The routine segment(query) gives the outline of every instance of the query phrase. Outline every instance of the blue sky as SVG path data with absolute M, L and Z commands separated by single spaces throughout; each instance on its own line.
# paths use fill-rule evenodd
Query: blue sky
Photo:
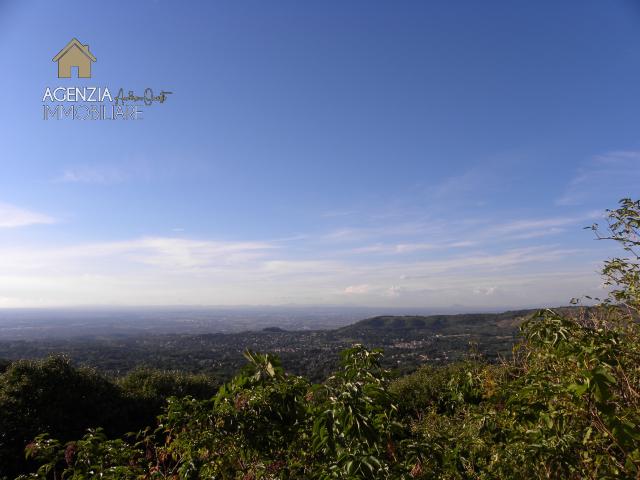
M 125 305 L 198 304 L 212 305 L 269 304 L 351 305 L 487 308 L 564 304 L 573 296 L 602 293 L 597 272 L 602 260 L 617 251 L 582 231 L 623 196 L 636 196 L 640 173 L 640 94 L 640 6 L 632 1 L 276 2 L 69 2 L 0 0 L 0 56 L 4 66 L 0 131 L 0 306 Z M 102 86 L 140 93 L 147 87 L 174 92 L 165 104 L 148 107 L 139 121 L 43 121 L 41 100 L 46 86 Z M 97 58 L 91 79 L 58 79 L 52 58 L 73 36 L 86 43 Z

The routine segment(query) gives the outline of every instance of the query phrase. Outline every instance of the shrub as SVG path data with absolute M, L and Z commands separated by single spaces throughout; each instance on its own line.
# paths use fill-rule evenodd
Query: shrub
M 136 430 L 142 426 L 131 418 L 132 411 L 129 404 L 118 387 L 91 369 L 79 369 L 72 367 L 68 359 L 60 356 L 53 356 L 43 361 L 15 361 L 0 376 L 0 476 L 15 474 L 25 467 L 23 449 L 39 433 L 46 432 L 65 441 L 80 437 L 88 427 L 105 426 L 109 435 L 121 435 L 133 426 Z

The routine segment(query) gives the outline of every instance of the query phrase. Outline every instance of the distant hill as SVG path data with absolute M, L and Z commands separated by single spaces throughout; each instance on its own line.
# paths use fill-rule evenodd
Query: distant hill
M 538 310 L 528 309 L 499 313 L 462 314 L 450 315 L 408 316 L 378 316 L 362 320 L 348 326 L 337 329 L 336 332 L 343 335 L 382 332 L 393 333 L 406 333 L 410 332 L 417 333 L 431 333 L 436 334 L 459 333 L 480 330 L 487 330 L 493 333 L 497 330 L 515 331 L 523 321 Z

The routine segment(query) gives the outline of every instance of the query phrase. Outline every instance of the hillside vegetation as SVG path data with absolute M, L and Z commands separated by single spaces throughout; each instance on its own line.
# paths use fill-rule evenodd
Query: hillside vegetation
M 373 330 L 428 330 L 435 333 L 458 333 L 464 329 L 472 329 L 478 326 L 482 327 L 517 328 L 524 320 L 532 315 L 536 310 L 528 310 L 510 311 L 497 314 L 490 313 L 470 314 L 418 316 L 380 316 L 364 320 L 340 329 L 341 332 Z
M 88 371 L 75 370 L 62 360 L 10 364 L 0 378 L 0 458 L 9 459 L 17 438 L 25 438 L 24 424 L 42 432 L 25 446 L 26 463 L 3 466 L 6 477 L 21 472 L 20 479 L 280 479 L 638 479 L 640 470 L 640 329 L 637 321 L 640 304 L 640 262 L 633 249 L 640 245 L 640 203 L 624 199 L 618 209 L 610 212 L 609 232 L 604 234 L 594 225 L 595 234 L 622 244 L 627 256 L 606 261 L 603 274 L 613 293 L 596 308 L 581 308 L 561 311 L 541 310 L 521 323 L 519 339 L 510 358 L 498 363 L 488 363 L 475 356 L 443 366 L 425 365 L 410 375 L 396 378 L 381 364 L 382 352 L 356 344 L 342 352 L 340 365 L 326 381 L 314 384 L 303 377 L 287 373 L 276 356 L 245 351 L 246 365 L 210 397 L 205 378 L 162 376 L 144 388 L 145 374 L 114 385 Z M 127 399 L 145 399 L 145 395 L 158 399 L 161 410 L 155 422 L 128 435 L 120 433 L 116 419 L 127 419 Z M 419 320 L 384 318 L 368 320 L 371 328 L 421 328 Z M 90 428 L 82 437 L 76 434 L 82 421 Z

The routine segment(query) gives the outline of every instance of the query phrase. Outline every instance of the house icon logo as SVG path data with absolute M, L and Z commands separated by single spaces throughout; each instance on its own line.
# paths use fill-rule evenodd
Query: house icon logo
M 92 62 L 96 62 L 96 58 L 89 50 L 89 45 L 84 45 L 74 37 L 52 60 L 58 63 L 58 78 L 72 78 L 72 69 L 77 68 L 77 78 L 91 78 L 91 70 Z

